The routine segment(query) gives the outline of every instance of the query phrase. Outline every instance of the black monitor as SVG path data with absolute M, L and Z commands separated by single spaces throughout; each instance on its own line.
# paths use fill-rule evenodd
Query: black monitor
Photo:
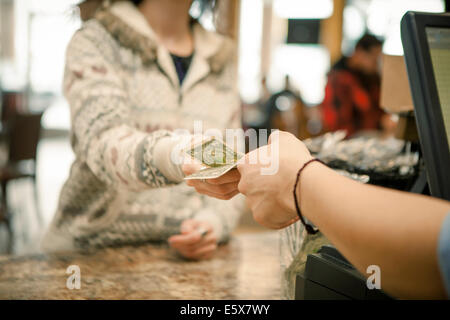
M 450 14 L 438 14 L 407 12 L 403 18 L 401 24 L 401 34 L 408 75 L 414 106 L 416 121 L 427 174 L 428 184 L 432 196 L 450 200 L 450 63 Z

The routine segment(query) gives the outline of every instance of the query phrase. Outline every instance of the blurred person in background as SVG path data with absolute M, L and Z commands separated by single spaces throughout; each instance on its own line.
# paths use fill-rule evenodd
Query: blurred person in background
M 353 54 L 349 57 L 342 57 L 331 69 L 328 75 L 328 79 L 325 91 L 325 97 L 321 106 L 322 112 L 323 124 L 325 131 L 346 130 L 347 136 L 351 136 L 356 133 L 362 131 L 384 130 L 386 132 L 393 132 L 395 129 L 395 123 L 391 120 L 391 116 L 386 114 L 380 107 L 380 87 L 381 83 L 380 79 L 379 68 L 382 51 L 382 41 L 372 35 L 365 34 L 357 43 Z
M 227 240 L 239 217 L 239 205 L 205 197 L 197 194 L 183 183 L 184 173 L 171 159 L 172 150 L 180 143 L 181 137 L 174 132 L 177 128 L 193 131 L 194 121 L 202 120 L 203 130 L 210 128 L 237 128 L 241 126 L 238 94 L 236 84 L 234 44 L 229 38 L 206 30 L 188 14 L 193 2 L 188 0 L 144 0 L 99 2 L 92 0 L 80 4 L 81 16 L 85 21 L 91 15 L 82 9 L 88 9 L 94 14 L 73 37 L 67 49 L 64 83 L 64 92 L 71 109 L 71 143 L 76 156 L 68 179 L 62 189 L 56 214 L 42 242 L 43 249 L 47 251 L 71 250 L 141 243 L 165 240 L 183 256 L 192 259 L 203 259 L 211 256 L 219 243 Z M 213 10 L 215 1 L 194 1 L 201 10 Z

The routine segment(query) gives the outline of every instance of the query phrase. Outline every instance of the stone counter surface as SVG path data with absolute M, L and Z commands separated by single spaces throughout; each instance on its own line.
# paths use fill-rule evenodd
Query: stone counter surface
M 0 299 L 280 299 L 280 277 L 278 238 L 276 231 L 250 234 L 242 234 L 234 237 L 228 244 L 221 246 L 215 256 L 210 260 L 197 262 L 184 260 L 166 245 L 149 244 L 142 246 L 103 249 L 84 254 L 72 253 L 53 255 L 42 254 L 16 257 L 0 256 Z M 65 272 L 70 265 L 78 265 L 81 273 L 81 288 L 71 290 L 66 287 L 66 281 L 70 275 Z

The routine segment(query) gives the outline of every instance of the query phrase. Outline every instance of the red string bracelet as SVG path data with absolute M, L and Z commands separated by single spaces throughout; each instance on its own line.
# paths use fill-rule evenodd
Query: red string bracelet
M 321 160 L 314 158 L 305 163 L 299 170 L 297 174 L 296 181 L 294 186 L 293 193 L 295 203 L 297 214 L 299 217 L 306 230 L 309 234 L 315 234 L 319 231 L 318 229 L 314 229 L 311 225 L 306 223 L 301 213 L 297 198 L 296 190 L 298 185 L 301 173 L 309 164 L 316 161 L 320 163 L 324 164 Z

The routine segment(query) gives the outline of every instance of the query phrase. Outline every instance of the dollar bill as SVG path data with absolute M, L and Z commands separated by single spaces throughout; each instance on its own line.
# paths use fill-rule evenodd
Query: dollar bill
M 238 161 L 243 155 L 242 153 L 235 151 L 220 140 L 215 138 L 209 138 L 194 146 L 184 151 L 188 154 L 188 155 L 200 161 L 205 167 L 205 168 L 184 178 L 185 180 L 200 179 L 211 179 L 219 177 L 236 167 Z
M 210 167 L 203 169 L 184 178 L 185 180 L 206 179 L 212 179 L 217 178 L 223 175 L 237 166 L 237 162 L 233 164 L 225 165 L 218 167 Z
M 218 167 L 235 163 L 239 160 L 240 157 L 239 154 L 229 147 L 223 142 L 217 139 L 213 138 L 204 141 L 198 145 L 188 150 L 188 154 L 192 157 L 200 161 L 204 164 L 210 167 Z

